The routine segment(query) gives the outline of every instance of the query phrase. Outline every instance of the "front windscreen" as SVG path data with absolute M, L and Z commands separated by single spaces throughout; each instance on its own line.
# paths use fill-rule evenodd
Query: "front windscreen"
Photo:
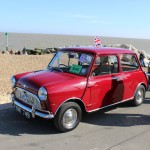
M 83 53 L 81 52 L 59 51 L 55 56 L 48 66 L 48 69 L 61 72 L 65 72 L 81 75 L 86 75 L 89 71 L 91 64 L 92 64 L 93 56 L 92 54 Z

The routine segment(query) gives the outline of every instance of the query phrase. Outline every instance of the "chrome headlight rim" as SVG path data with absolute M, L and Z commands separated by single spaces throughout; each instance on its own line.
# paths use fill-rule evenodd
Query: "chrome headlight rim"
M 40 100 L 41 101 L 46 101 L 47 99 L 47 91 L 44 87 L 40 87 L 38 91 L 38 96 Z
M 14 88 L 16 84 L 16 80 L 14 76 L 12 76 L 10 80 L 11 80 L 11 84 L 12 88 Z

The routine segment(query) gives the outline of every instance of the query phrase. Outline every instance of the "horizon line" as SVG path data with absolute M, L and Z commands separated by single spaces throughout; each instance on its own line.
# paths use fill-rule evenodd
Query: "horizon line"
M 90 35 L 86 34 L 82 35 L 76 34 L 65 34 L 59 33 L 61 34 L 55 33 L 40 33 L 42 32 L 38 33 L 32 32 L 34 33 L 30 32 L 9 32 L 5 31 L 7 32 L 0 31 L 0 33 L 4 33 L 5 36 L 5 33 L 12 34 L 36 34 L 51 35 L 55 35 L 70 36 L 84 36 L 88 37 L 86 36 L 90 37 L 94 37 L 98 36 L 99 37 L 114 38 L 118 38 L 133 39 L 137 39 L 146 40 L 150 40 L 150 38 L 145 38 L 131 37 L 121 36 L 123 37 L 119 36 L 112 36 L 104 35 L 100 36 L 96 35 Z

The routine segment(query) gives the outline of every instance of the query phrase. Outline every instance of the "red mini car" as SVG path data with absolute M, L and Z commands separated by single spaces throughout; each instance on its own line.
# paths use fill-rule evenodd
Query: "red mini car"
M 136 55 L 133 51 L 123 49 L 111 48 L 66 48 L 59 50 L 48 65 L 46 69 L 38 71 L 28 72 L 20 74 L 14 75 L 11 79 L 13 91 L 11 97 L 16 110 L 24 115 L 28 118 L 33 118 L 37 116 L 42 118 L 49 119 L 53 119 L 56 128 L 63 132 L 69 131 L 77 127 L 81 119 L 83 111 L 87 112 L 91 112 L 114 105 L 120 103 L 125 102 L 130 100 L 134 106 L 141 105 L 143 101 L 145 96 L 145 92 L 148 87 L 148 83 L 146 75 L 143 71 Z

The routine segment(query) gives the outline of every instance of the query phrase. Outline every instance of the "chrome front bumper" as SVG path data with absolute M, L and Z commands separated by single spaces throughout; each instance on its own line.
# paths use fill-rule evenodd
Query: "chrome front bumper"
M 12 103 L 13 105 L 19 107 L 23 110 L 27 111 L 27 112 L 31 113 L 33 119 L 34 117 L 35 119 L 35 115 L 36 116 L 46 119 L 50 119 L 54 118 L 54 116 L 52 113 L 51 115 L 49 111 L 35 109 L 35 108 L 33 105 L 32 108 L 29 107 L 17 101 L 17 98 L 16 100 L 14 96 L 11 97 Z

